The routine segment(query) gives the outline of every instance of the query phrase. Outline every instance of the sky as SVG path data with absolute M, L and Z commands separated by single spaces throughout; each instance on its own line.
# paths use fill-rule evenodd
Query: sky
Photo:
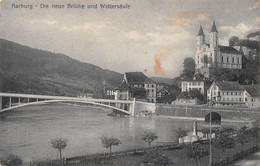
M 167 77 L 172 78 L 179 75 L 183 66 L 183 59 L 187 57 L 194 57 L 196 49 L 196 37 L 198 33 L 200 24 L 203 28 L 207 43 L 212 22 L 215 21 L 219 34 L 219 45 L 228 45 L 228 39 L 232 36 L 237 36 L 243 39 L 247 33 L 260 29 L 260 9 L 259 0 L 0 0 L 1 9 L 0 10 L 0 32 L 1 38 L 32 47 L 59 53 L 63 53 L 71 58 L 96 65 L 104 69 L 108 69 L 122 73 L 140 71 L 149 76 Z M 100 4 L 114 4 L 130 5 L 130 9 L 104 9 L 100 8 Z M 85 9 L 79 8 L 67 8 L 67 4 L 76 5 L 85 5 Z M 32 9 L 14 7 L 21 5 L 33 5 Z M 52 5 L 65 5 L 64 9 L 52 8 Z M 97 5 L 97 8 L 88 8 L 88 5 Z M 44 4 L 49 6 L 49 8 L 40 8 Z

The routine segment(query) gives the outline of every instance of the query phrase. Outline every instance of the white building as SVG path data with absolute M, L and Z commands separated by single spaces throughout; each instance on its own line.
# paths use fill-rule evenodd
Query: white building
M 193 77 L 192 79 L 186 78 L 184 78 L 181 82 L 181 91 L 184 92 L 190 92 L 192 90 L 196 89 L 200 91 L 202 95 L 203 93 L 204 95 L 204 81 L 199 74 L 196 73 Z
M 214 105 L 221 106 L 241 105 L 243 105 L 245 104 L 244 97 L 244 88 L 237 82 L 227 82 L 223 81 L 221 82 L 213 82 L 207 91 L 207 97 L 208 101 L 212 101 Z
M 252 108 L 260 108 L 260 87 L 256 85 L 244 85 L 243 88 L 245 89 L 244 94 L 244 100 L 247 107 Z

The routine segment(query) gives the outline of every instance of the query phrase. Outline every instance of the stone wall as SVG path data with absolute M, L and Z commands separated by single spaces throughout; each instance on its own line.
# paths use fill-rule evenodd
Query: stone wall
M 156 104 L 154 103 L 149 103 L 137 101 L 135 105 L 135 115 L 142 112 L 147 111 L 152 112 L 150 113 L 155 113 L 156 108 Z
M 156 106 L 156 110 L 155 112 L 160 115 L 183 117 L 188 117 L 205 118 L 205 117 L 210 111 L 219 113 L 222 119 L 239 120 L 259 119 L 260 117 L 260 110 L 256 109 L 240 108 L 215 107 L 210 109 L 209 107 L 193 106 L 179 106 L 167 104 L 157 104 Z

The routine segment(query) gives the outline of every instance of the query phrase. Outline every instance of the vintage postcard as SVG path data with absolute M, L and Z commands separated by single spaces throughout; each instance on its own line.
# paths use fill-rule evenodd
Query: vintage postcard
M 16 166 L 20 165 L 33 166 L 71 165 L 75 166 L 98 165 L 133 166 L 164 165 L 203 166 L 241 165 L 260 166 L 259 135 L 260 113 L 260 72 L 259 68 L 260 30 L 260 0 L 0 0 L 0 166 Z

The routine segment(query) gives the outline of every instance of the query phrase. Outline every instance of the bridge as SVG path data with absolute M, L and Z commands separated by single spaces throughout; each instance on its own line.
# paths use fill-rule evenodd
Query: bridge
M 65 102 L 81 103 L 97 105 L 100 106 L 113 109 L 113 110 L 123 114 L 134 116 L 135 110 L 135 102 L 136 104 L 135 98 L 133 101 L 123 100 L 100 99 L 89 98 L 75 97 L 55 96 L 42 95 L 26 94 L 6 93 L 0 93 L 0 113 L 3 112 L 17 108 L 23 107 L 31 105 L 38 105 L 46 103 Z

